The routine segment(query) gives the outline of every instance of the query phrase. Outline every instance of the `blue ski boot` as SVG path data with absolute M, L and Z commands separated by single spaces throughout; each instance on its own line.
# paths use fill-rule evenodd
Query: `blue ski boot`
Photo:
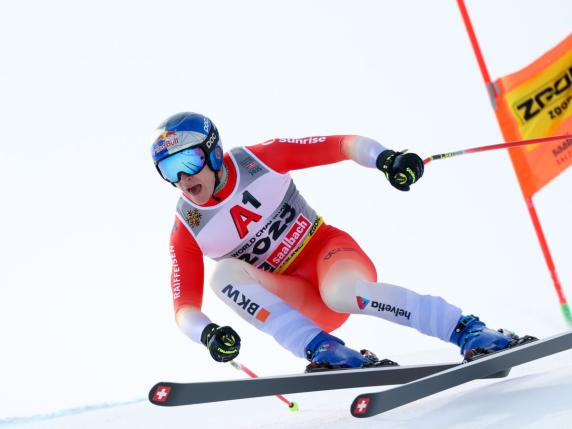
M 358 352 L 345 346 L 345 343 L 340 339 L 322 331 L 306 346 L 306 357 L 311 362 L 306 368 L 306 372 L 315 372 L 334 369 L 355 368 L 360 368 L 376 366 L 394 366 L 398 364 L 388 359 L 379 360 L 375 354 L 366 350 L 362 350 Z
M 534 337 L 528 336 L 520 337 L 509 331 L 501 329 L 497 331 L 487 328 L 485 324 L 477 317 L 473 315 L 470 315 L 461 317 L 449 340 L 461 348 L 461 354 L 464 355 L 466 361 L 470 361 L 487 354 L 526 343 L 537 339 Z

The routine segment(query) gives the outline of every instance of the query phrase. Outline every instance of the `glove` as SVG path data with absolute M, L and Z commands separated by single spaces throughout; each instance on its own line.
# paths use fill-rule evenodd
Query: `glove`
M 227 362 L 233 360 L 239 353 L 241 339 L 237 333 L 232 328 L 228 326 L 221 327 L 215 323 L 211 323 L 205 327 L 201 335 L 201 342 L 206 346 L 214 360 L 220 362 Z
M 411 185 L 416 182 L 422 177 L 424 170 L 424 165 L 422 160 L 416 153 L 405 153 L 408 151 L 396 152 L 392 150 L 386 150 L 378 155 L 376 162 L 377 168 L 383 172 L 391 185 L 401 191 L 409 191 Z

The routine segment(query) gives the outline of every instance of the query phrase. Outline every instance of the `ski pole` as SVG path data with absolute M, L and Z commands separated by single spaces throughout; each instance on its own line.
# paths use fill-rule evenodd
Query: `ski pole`
M 505 149 L 513 147 L 545 143 L 566 139 L 571 139 L 572 144 L 572 135 L 560 135 L 558 136 L 553 136 L 522 140 L 497 144 L 466 149 L 453 152 L 439 154 L 428 157 L 423 161 L 425 165 L 434 160 L 453 157 L 461 155 L 501 149 Z
M 237 370 L 242 371 L 252 378 L 258 378 L 258 376 L 243 364 L 233 361 L 228 362 Z M 287 400 L 283 395 L 274 395 L 279 399 L 288 405 L 290 411 L 294 412 L 299 411 L 299 406 L 297 402 Z

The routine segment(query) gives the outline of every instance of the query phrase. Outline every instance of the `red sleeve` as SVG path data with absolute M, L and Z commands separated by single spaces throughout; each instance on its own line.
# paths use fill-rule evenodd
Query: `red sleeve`
M 301 169 L 322 165 L 335 163 L 348 159 L 342 152 L 341 145 L 345 135 L 334 135 L 332 136 L 316 136 L 301 138 L 279 139 L 275 139 L 259 144 L 248 147 L 259 159 L 271 168 L 281 173 L 285 173 L 292 170 Z
M 171 285 L 175 312 L 183 306 L 190 305 L 200 310 L 202 304 L 204 284 L 204 270 L 203 255 L 196 241 L 187 229 L 178 218 L 176 218 L 171 235 L 170 244 L 170 251 L 172 262 Z

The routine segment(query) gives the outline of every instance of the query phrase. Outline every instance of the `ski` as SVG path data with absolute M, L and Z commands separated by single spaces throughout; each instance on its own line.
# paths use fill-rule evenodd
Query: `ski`
M 187 405 L 275 395 L 361 387 L 402 384 L 456 367 L 461 363 L 440 364 L 405 366 L 388 366 L 372 368 L 334 370 L 310 373 L 222 381 L 185 383 L 161 382 L 154 385 L 149 393 L 149 401 L 155 405 L 164 406 L 172 406 Z M 508 376 L 508 370 L 491 376 L 495 378 Z
M 350 411 L 353 416 L 360 418 L 373 416 L 398 407 L 479 378 L 484 378 L 491 374 L 495 374 L 513 367 L 561 352 L 572 348 L 572 331 L 524 344 L 517 347 L 504 350 L 481 357 L 473 361 L 450 368 L 384 391 L 358 395 L 352 403 Z

